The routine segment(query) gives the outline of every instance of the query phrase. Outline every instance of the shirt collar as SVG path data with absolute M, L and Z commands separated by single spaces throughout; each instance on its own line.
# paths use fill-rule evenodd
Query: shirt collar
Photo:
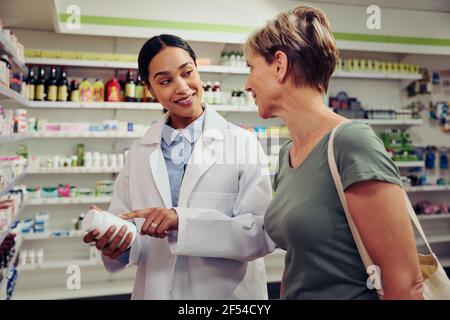
M 180 129 L 175 129 L 171 127 L 171 126 L 167 124 L 168 118 L 162 129 L 162 138 L 168 146 L 173 143 L 173 141 L 177 140 L 180 135 L 192 144 L 199 138 L 203 131 L 204 125 L 205 113 L 204 109 L 202 113 L 196 120 L 189 124 L 186 128 Z

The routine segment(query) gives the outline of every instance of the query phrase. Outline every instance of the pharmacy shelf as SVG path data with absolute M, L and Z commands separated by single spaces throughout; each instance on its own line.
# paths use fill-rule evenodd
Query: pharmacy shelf
M 64 59 L 34 58 L 26 58 L 26 63 L 36 65 L 53 65 L 77 67 L 128 69 L 137 69 L 138 67 L 137 62 L 104 61 L 96 60 L 86 60 Z M 394 80 L 403 80 L 401 79 L 416 80 L 421 79 L 421 74 L 393 73 L 380 73 L 358 72 L 351 72 L 341 71 L 336 73 L 331 77 L 342 78 L 356 78 Z M 249 68 L 245 68 L 217 65 L 199 65 L 198 68 L 199 72 L 205 73 L 224 74 L 249 75 Z
M 130 133 L 112 132 L 65 132 L 55 131 L 53 132 L 36 132 L 31 134 L 31 138 L 113 138 L 128 139 L 132 139 L 139 138 L 143 136 L 143 134 L 136 133 L 134 132 Z
M 15 262 L 17 260 L 23 240 L 22 236 L 19 234 L 17 234 L 15 240 L 16 241 L 15 246 L 15 252 L 7 268 L 4 269 L 3 279 L 1 283 L 0 284 L 0 300 L 6 300 L 7 292 L 7 274 L 11 272 L 14 268 Z
M 28 100 L 19 93 L 2 85 L 0 85 L 0 100 L 13 100 L 21 104 L 22 105 L 27 105 L 28 101 Z
M 1 32 L 0 35 L 0 54 L 4 54 L 8 55 L 9 59 L 9 60 L 13 66 L 21 71 L 21 72 L 25 73 L 27 72 L 27 68 L 25 64 L 18 58 L 14 49 L 5 36 Z
M 69 198 L 65 198 L 43 199 L 29 199 L 25 201 L 25 206 L 29 206 L 52 205 L 61 205 L 84 204 L 107 204 L 111 202 L 112 197 L 108 196 L 102 197 L 89 197 Z
M 32 134 L 28 133 L 17 133 L 19 134 L 4 135 L 0 135 L 0 144 L 2 144 L 16 142 L 26 139 L 30 138 Z
M 420 167 L 424 167 L 424 165 L 425 165 L 423 161 L 394 161 L 395 165 L 399 168 L 407 168 Z
M 395 80 L 417 80 L 421 79 L 421 74 L 396 73 L 381 73 L 359 72 L 354 72 L 341 71 L 333 73 L 332 77 L 339 78 L 347 78 L 370 79 L 374 79 Z
M 98 260 L 84 259 L 79 259 L 77 260 L 68 260 L 58 261 L 44 262 L 41 264 L 33 264 L 19 265 L 17 268 L 19 272 L 30 271 L 41 270 L 45 270 L 66 268 L 72 265 L 76 265 L 80 267 L 89 266 L 97 266 L 102 264 Z
M 430 215 L 417 215 L 418 219 L 422 221 L 437 220 L 441 220 L 450 219 L 450 214 L 434 214 Z
M 6 188 L 1 191 L 0 192 L 0 198 L 6 195 L 10 190 L 14 188 L 17 183 L 26 175 L 26 170 L 23 170 L 25 171 L 14 179 L 13 180 Z
M 411 193 L 428 192 L 441 192 L 450 191 L 450 185 L 431 185 L 427 186 L 422 186 L 406 187 L 405 189 L 406 191 Z
M 448 257 L 444 257 L 442 258 L 438 257 L 439 261 L 444 268 L 449 268 L 450 266 L 450 257 L 446 256 Z
M 442 234 L 444 235 L 429 235 L 428 234 L 427 239 L 430 244 L 447 243 L 450 242 L 450 235 L 446 234 Z M 420 246 L 424 246 L 425 244 L 422 239 L 418 238 L 417 240 L 417 244 Z
M 85 232 L 81 230 L 50 230 L 50 231 L 34 233 L 26 234 L 22 234 L 22 237 L 24 241 L 42 240 L 55 239 L 79 238 L 83 237 L 85 233 Z M 64 235 L 58 235 L 58 233 L 64 233 Z
M 92 174 L 113 173 L 119 173 L 121 170 L 121 168 L 103 168 L 99 167 L 97 168 L 75 167 L 68 167 L 66 168 L 40 168 L 36 170 L 29 170 L 28 169 L 27 174 L 36 174 L 34 175 L 43 174 Z
M 38 101 L 28 101 L 26 106 L 30 108 L 61 109 L 92 109 L 99 110 L 97 109 L 110 110 L 141 110 L 160 111 L 163 109 L 159 103 L 145 103 L 123 102 L 60 102 Z
M 51 287 L 47 288 L 42 288 L 31 290 L 17 291 L 13 297 L 14 300 L 48 300 L 71 299 L 97 297 L 119 295 L 131 294 L 133 287 L 133 279 L 128 280 L 113 280 L 97 282 L 82 283 L 81 289 L 77 290 L 68 290 L 65 286 L 60 288 L 55 288 Z
M 26 58 L 25 60 L 26 64 L 35 65 L 52 65 L 57 66 L 76 67 L 99 68 L 124 69 L 137 69 L 138 67 L 137 62 L 130 62 L 112 61 L 90 60 L 64 59 L 52 58 Z
M 352 119 L 350 120 L 356 121 L 363 122 L 370 125 L 391 126 L 397 126 L 401 125 L 405 126 L 420 125 L 424 124 L 422 119 Z

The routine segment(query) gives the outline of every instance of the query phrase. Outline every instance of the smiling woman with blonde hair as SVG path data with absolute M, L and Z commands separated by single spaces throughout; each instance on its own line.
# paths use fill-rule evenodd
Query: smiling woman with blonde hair
M 261 118 L 279 118 L 287 125 L 292 140 L 281 148 L 278 171 L 274 179 L 275 195 L 269 206 L 265 216 L 266 231 L 276 243 L 287 251 L 281 297 L 285 299 L 378 299 L 377 292 L 366 285 L 368 276 L 354 239 L 342 204 L 331 173 L 327 154 L 331 131 L 337 127 L 332 151 L 342 183 L 350 214 L 373 261 L 381 270 L 384 299 L 422 299 L 422 281 L 413 230 L 410 222 L 402 188 L 402 183 L 396 166 L 385 151 L 383 144 L 370 127 L 365 124 L 353 122 L 336 114 L 324 104 L 322 95 L 326 93 L 339 55 L 327 18 L 320 9 L 307 6 L 301 6 L 280 14 L 251 36 L 245 44 L 245 54 L 251 71 L 245 89 L 253 93 Z

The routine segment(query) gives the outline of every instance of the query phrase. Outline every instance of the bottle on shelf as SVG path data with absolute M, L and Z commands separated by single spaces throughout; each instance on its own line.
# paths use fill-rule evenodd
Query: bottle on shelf
M 108 81 L 108 82 L 106 86 L 106 101 L 113 102 L 120 102 L 120 92 L 121 88 L 117 78 L 116 79 L 115 77 Z
M 86 102 L 91 102 L 93 99 L 93 90 L 92 85 L 88 79 L 87 81 L 86 77 L 80 84 L 79 88 L 80 96 L 80 100 Z
M 80 100 L 80 98 L 79 85 L 77 80 L 73 80 L 71 81 L 70 92 L 70 101 L 73 102 L 79 102 Z
M 50 76 L 47 83 L 47 88 L 46 99 L 47 101 L 51 101 L 53 102 L 57 100 L 57 87 L 56 68 L 54 67 L 51 68 Z
M 125 96 L 124 94 L 125 101 L 130 102 L 135 102 L 136 98 L 136 84 L 134 80 L 134 76 L 133 71 L 131 71 L 129 70 L 127 74 L 127 78 L 125 86 Z
M 38 101 L 43 101 L 45 97 L 45 86 L 46 82 L 45 77 L 45 69 L 42 65 L 41 67 L 40 65 L 38 78 L 36 83 L 35 100 Z
M 144 97 L 145 85 L 142 80 L 139 74 L 138 74 L 136 83 L 135 94 L 135 101 L 138 102 L 142 102 L 144 101 Z
M 97 78 L 93 86 L 93 101 L 98 102 L 102 102 L 104 101 L 105 91 L 105 86 L 102 80 L 98 79 Z
M 212 88 L 213 94 L 212 103 L 217 105 L 221 104 L 221 91 L 220 82 L 216 81 L 215 81 Z
M 4 86 L 8 88 L 10 88 L 10 81 L 11 65 L 9 62 L 8 56 L 4 54 L 5 55 L 1 55 L 0 60 L 0 62 L 3 62 L 3 66 L 0 69 L 2 71 L 0 74 L 0 85 L 2 82 Z
M 36 80 L 34 70 L 34 68 L 30 67 L 28 76 L 26 80 L 27 89 L 28 99 L 31 100 L 35 100 L 35 92 Z
M 68 99 L 68 91 L 69 93 L 68 83 L 67 74 L 65 69 L 62 69 L 61 75 L 60 77 L 57 85 L 58 89 L 57 100 L 60 101 L 67 101 Z

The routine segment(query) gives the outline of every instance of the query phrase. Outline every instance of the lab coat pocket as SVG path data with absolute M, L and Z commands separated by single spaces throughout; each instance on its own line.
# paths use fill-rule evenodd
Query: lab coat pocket
M 209 209 L 215 209 L 220 211 L 229 216 L 233 216 L 233 211 L 234 203 L 238 194 L 239 193 L 224 193 L 202 192 L 193 192 L 190 197 L 189 206 L 190 208 Z

